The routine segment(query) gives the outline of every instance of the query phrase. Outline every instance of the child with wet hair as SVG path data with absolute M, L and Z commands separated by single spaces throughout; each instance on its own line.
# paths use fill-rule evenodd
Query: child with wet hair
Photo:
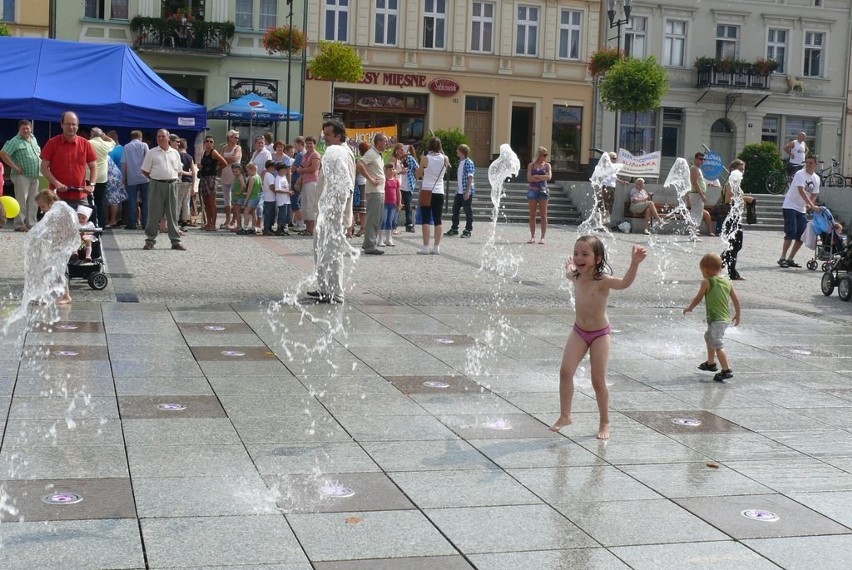
M 81 234 L 81 240 L 80 247 L 78 251 L 82 251 L 84 255 L 84 263 L 93 264 L 92 256 L 93 244 L 96 238 L 94 233 L 95 226 L 90 220 L 93 209 L 87 206 L 81 205 L 77 207 L 76 211 L 80 229 L 84 230 Z M 79 253 L 72 254 L 72 260 L 79 257 Z M 93 233 L 86 233 L 90 231 Z
M 595 236 L 586 235 L 579 238 L 575 243 L 573 253 L 566 263 L 566 278 L 573 282 L 575 294 L 575 323 L 566 343 L 560 369 L 560 416 L 550 429 L 555 432 L 572 423 L 571 409 L 574 390 L 574 376 L 579 365 L 586 353 L 590 354 L 591 379 L 600 415 L 597 439 L 608 439 L 610 435 L 608 408 L 609 395 L 606 380 L 611 342 L 611 329 L 606 309 L 609 290 L 624 290 L 632 284 L 637 274 L 639 265 L 647 255 L 645 248 L 637 245 L 633 246 L 630 266 L 622 278 L 614 278 L 610 273 L 603 242 Z
M 722 259 L 718 254 L 708 253 L 701 258 L 699 265 L 703 278 L 698 292 L 690 304 L 683 311 L 683 315 L 691 312 L 701 301 L 705 300 L 707 327 L 704 337 L 707 351 L 707 360 L 697 367 L 701 370 L 713 372 L 717 372 L 716 357 L 722 367 L 721 371 L 714 375 L 714 381 L 721 382 L 733 378 L 732 372 L 724 346 L 724 334 L 731 322 L 736 327 L 740 322 L 740 302 L 730 280 L 720 275 L 722 268 Z M 730 301 L 734 305 L 735 313 L 732 321 L 730 314 Z

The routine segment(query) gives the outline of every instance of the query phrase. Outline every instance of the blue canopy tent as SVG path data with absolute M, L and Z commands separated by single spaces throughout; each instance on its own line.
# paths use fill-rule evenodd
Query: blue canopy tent
M 197 131 L 206 128 L 206 110 L 204 106 L 190 102 L 171 87 L 151 69 L 127 45 L 79 43 L 39 38 L 0 37 L 0 51 L 6 55 L 0 59 L 0 75 L 3 79 L 3 87 L 0 91 L 0 117 L 15 119 L 22 118 L 58 122 L 62 112 L 70 110 L 77 114 L 83 124 L 96 124 L 147 129 L 166 128 L 173 130 Z
M 264 98 L 254 93 L 248 93 L 242 97 L 209 110 L 207 116 L 211 119 L 220 119 L 246 121 L 250 122 L 249 139 L 251 139 L 251 123 L 255 121 L 301 121 L 303 114 L 290 110 L 276 102 Z

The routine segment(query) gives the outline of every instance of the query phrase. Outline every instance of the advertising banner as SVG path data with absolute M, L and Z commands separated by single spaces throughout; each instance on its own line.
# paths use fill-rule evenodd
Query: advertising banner
M 388 137 L 389 144 L 395 143 L 397 139 L 397 125 L 392 126 L 378 127 L 363 129 L 358 129 L 346 127 L 346 134 L 349 143 L 356 146 L 362 141 L 372 145 L 374 136 L 380 133 Z
M 618 174 L 623 176 L 636 177 L 659 177 L 661 157 L 661 152 L 659 151 L 644 154 L 637 156 L 633 155 L 625 149 L 619 148 L 617 162 L 624 165 Z

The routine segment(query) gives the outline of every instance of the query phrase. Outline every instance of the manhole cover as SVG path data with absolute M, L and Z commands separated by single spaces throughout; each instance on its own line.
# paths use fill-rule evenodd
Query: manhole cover
M 238 357 L 245 356 L 246 353 L 241 351 L 233 350 L 228 350 L 220 352 L 222 355 L 232 357 Z
M 182 404 L 176 403 L 164 403 L 156 405 L 157 409 L 169 411 L 179 411 L 186 410 L 187 406 Z
M 694 418 L 675 418 L 670 421 L 674 424 L 686 426 L 691 427 L 696 427 L 701 425 L 703 423 L 699 420 Z
M 69 350 L 65 350 L 63 351 L 58 351 L 55 353 L 59 356 L 77 356 L 79 352 Z
M 439 381 L 426 381 L 422 383 L 424 386 L 432 388 L 444 389 L 449 387 L 449 384 Z
M 777 514 L 769 511 L 758 509 L 749 509 L 741 512 L 743 517 L 762 522 L 775 522 L 781 519 Z
M 226 330 L 226 327 L 219 325 L 207 325 L 209 326 L 204 326 L 205 330 L 214 331 L 222 331 Z
M 325 497 L 340 498 L 352 497 L 355 494 L 353 490 L 341 484 L 326 482 L 322 487 L 320 491 Z
M 513 428 L 510 422 L 504 419 L 496 419 L 494 420 L 489 420 L 484 424 L 486 428 L 496 430 L 509 430 Z
M 78 503 L 82 501 L 83 497 L 75 493 L 67 492 L 60 493 L 56 493 L 47 495 L 41 498 L 43 503 L 54 505 L 66 505 Z

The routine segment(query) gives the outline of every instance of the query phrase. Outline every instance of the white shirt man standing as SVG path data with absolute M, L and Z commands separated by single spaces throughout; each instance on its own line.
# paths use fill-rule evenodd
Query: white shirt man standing
M 809 152 L 809 149 L 806 143 L 806 132 L 800 132 L 795 139 L 785 145 L 784 150 L 789 156 L 788 174 L 793 175 L 797 171 L 802 169 L 805 165 L 806 158 Z
M 367 211 L 365 232 L 362 247 L 365 254 L 378 255 L 385 253 L 377 248 L 382 215 L 384 210 L 384 188 L 385 182 L 383 152 L 387 146 L 388 138 L 383 134 L 379 133 L 374 136 L 373 145 L 363 156 L 356 166 L 357 172 L 361 173 L 366 179 L 365 193 L 367 202 L 366 207 Z
M 179 206 L 178 201 L 178 179 L 183 174 L 181 161 L 179 152 L 170 146 L 169 133 L 165 128 L 157 131 L 157 146 L 152 148 L 145 156 L 141 168 L 144 175 L 150 180 L 149 187 L 149 207 L 147 224 L 145 228 L 146 240 L 143 250 L 153 250 L 159 230 L 159 221 L 165 214 L 168 227 L 168 233 L 172 249 L 182 251 L 186 249 L 181 243 L 177 220 Z
M 820 189 L 820 177 L 815 173 L 817 162 L 816 156 L 807 156 L 804 168 L 796 172 L 784 199 L 782 206 L 782 211 L 784 223 L 784 238 L 781 258 L 777 262 L 781 268 L 800 268 L 801 264 L 795 263 L 794 258 L 802 244 L 802 236 L 807 224 L 807 212 L 818 209 L 817 200 Z M 787 258 L 787 252 L 792 244 L 791 254 Z

